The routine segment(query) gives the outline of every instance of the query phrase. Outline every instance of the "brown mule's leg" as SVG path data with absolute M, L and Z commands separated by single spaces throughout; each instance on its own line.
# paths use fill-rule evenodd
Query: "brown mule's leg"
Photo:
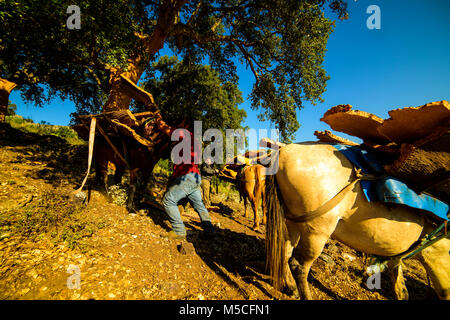
M 239 192 L 241 197 L 243 198 L 244 202 L 244 216 L 245 218 L 249 218 L 249 214 L 247 212 L 247 200 L 249 199 L 248 197 L 248 193 L 246 188 L 246 184 L 243 182 L 242 181 L 239 185 Z
M 266 203 L 265 187 L 263 184 L 261 191 L 262 205 L 262 213 L 263 215 L 262 224 L 266 225 L 267 223 Z
M 259 228 L 259 221 L 258 206 L 258 202 L 259 202 L 257 198 L 253 196 L 253 200 L 250 200 L 252 205 L 253 213 L 253 230 L 258 230 Z
M 245 195 L 243 195 L 244 205 L 244 217 L 247 218 L 248 218 L 247 207 L 247 196 Z
M 125 170 L 125 166 L 120 165 L 116 165 L 116 169 L 114 175 L 114 183 L 117 185 L 121 184 L 122 178 L 124 174 Z
M 254 214 L 254 224 L 252 228 L 256 231 L 259 227 L 259 221 L 258 208 L 257 201 L 254 195 L 253 194 L 249 194 L 249 200 L 251 204 L 252 209 Z
M 97 184 L 103 188 L 104 188 L 104 191 L 108 197 L 108 168 L 108 161 L 102 158 L 98 158 L 98 161 L 96 158 L 95 163 L 95 179 Z
M 135 183 L 136 189 L 135 193 L 134 198 L 135 203 L 139 206 L 139 205 L 143 199 L 146 192 L 147 184 L 149 180 L 150 176 L 150 172 L 140 169 L 139 171 L 139 175 L 137 179 L 135 179 Z
M 137 176 L 139 169 L 135 168 L 135 169 L 130 170 L 130 183 L 129 187 L 130 189 L 128 194 L 128 198 L 126 207 L 129 212 L 136 212 L 135 205 L 135 201 L 134 201 L 136 190 L 136 182 Z

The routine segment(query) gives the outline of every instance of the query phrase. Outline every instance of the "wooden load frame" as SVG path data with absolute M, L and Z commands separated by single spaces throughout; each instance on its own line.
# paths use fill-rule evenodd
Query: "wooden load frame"
M 120 159 L 130 168 L 129 163 L 126 158 L 126 140 L 131 139 L 150 149 L 164 142 L 168 138 L 154 127 L 153 120 L 159 111 L 151 94 L 140 88 L 125 76 L 121 75 L 121 92 L 138 101 L 144 104 L 148 111 L 134 114 L 128 109 L 109 112 L 105 112 L 100 114 L 80 115 L 75 118 L 80 122 L 72 127 L 81 138 L 89 142 L 88 168 L 86 176 L 80 188 L 75 191 L 75 193 L 81 191 L 86 181 L 90 171 L 95 138 L 97 130 Z M 122 154 L 110 139 L 114 137 L 121 138 L 124 151 Z M 150 135 L 144 136 L 142 132 L 146 123 L 149 127 Z M 169 146 L 169 142 L 163 144 L 162 150 Z

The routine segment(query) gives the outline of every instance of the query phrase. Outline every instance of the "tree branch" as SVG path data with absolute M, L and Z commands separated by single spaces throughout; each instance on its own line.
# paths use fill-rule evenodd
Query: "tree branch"
M 254 59 L 245 49 L 241 44 L 237 43 L 236 44 L 241 51 L 248 64 L 249 65 L 251 70 L 255 77 L 256 82 L 260 81 L 259 80 L 259 75 L 255 68 L 253 64 L 253 60 L 259 67 L 261 67 Z
M 206 44 L 212 42 L 232 42 L 236 44 L 239 44 L 245 47 L 250 47 L 258 43 L 259 41 L 248 42 L 226 35 L 211 35 L 207 36 L 205 35 L 201 35 L 191 27 L 185 24 L 181 23 L 177 23 L 172 31 L 170 35 L 175 36 L 179 35 L 186 36 L 190 38 L 198 44 Z
M 94 70 L 88 67 L 87 68 L 88 72 L 92 75 L 97 84 L 104 92 L 108 92 L 109 90 L 108 88 L 104 86 L 101 80 L 94 71 Z
M 189 19 L 186 24 L 188 25 L 192 25 L 191 24 L 194 18 L 198 13 L 203 3 L 203 2 L 204 1 L 200 0 L 197 4 L 196 8 Z
M 224 42 L 233 43 L 240 50 L 248 64 L 257 81 L 259 78 L 259 74 L 254 65 L 263 70 L 268 70 L 264 67 L 244 48 L 251 47 L 257 44 L 262 43 L 261 40 L 254 41 L 248 42 L 226 35 L 215 35 L 205 36 L 201 35 L 196 31 L 192 28 L 186 24 L 178 23 L 175 27 L 171 35 L 179 36 L 180 35 L 188 37 L 198 44 L 203 45 L 212 42 Z M 216 26 L 217 22 L 214 26 Z

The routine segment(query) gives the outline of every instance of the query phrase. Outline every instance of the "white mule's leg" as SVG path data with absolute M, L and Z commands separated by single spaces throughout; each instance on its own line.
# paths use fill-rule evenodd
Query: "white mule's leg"
M 307 279 L 310 269 L 313 263 L 319 256 L 322 252 L 326 242 L 330 238 L 323 234 L 305 233 L 301 232 L 300 240 L 297 246 L 294 250 L 293 255 L 288 263 L 290 267 L 300 293 L 301 298 L 307 300 L 313 300 Z
M 401 260 L 397 259 L 393 259 L 388 262 L 388 267 L 391 274 L 391 280 L 392 278 L 394 292 L 397 300 L 408 300 L 409 296 L 408 291 L 405 284 L 405 280 L 403 276 L 403 264 Z
M 292 256 L 293 250 L 297 245 L 300 238 L 300 231 L 297 225 L 287 220 L 286 224 L 288 232 L 288 238 L 286 242 L 286 246 L 285 260 L 283 264 L 284 266 L 284 277 L 282 285 L 283 285 L 283 291 L 287 294 L 293 296 L 299 296 L 299 294 L 296 282 L 292 274 L 289 264 L 289 260 Z
M 436 292 L 440 299 L 446 300 L 450 300 L 450 253 L 449 255 L 450 247 L 450 239 L 444 238 L 420 252 L 417 256 L 417 258 L 424 266 L 431 280 L 433 288 Z

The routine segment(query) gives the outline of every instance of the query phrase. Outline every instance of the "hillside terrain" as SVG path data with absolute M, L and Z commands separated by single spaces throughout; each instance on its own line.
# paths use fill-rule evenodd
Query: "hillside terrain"
M 73 199 L 72 193 L 80 184 L 86 171 L 87 146 L 67 132 L 62 136 L 48 129 L 43 132 L 5 123 L 0 125 L 0 299 L 199 299 L 292 299 L 273 291 L 265 271 L 264 226 L 261 232 L 251 231 L 252 221 L 243 217 L 243 207 L 236 192 L 221 186 L 220 193 L 213 193 L 212 201 L 216 209 L 210 213 L 217 230 L 217 237 L 211 240 L 202 239 L 198 215 L 188 206 L 183 215 L 188 231 L 188 242 L 193 244 L 194 252 L 185 252 L 179 242 L 167 239 L 166 235 L 170 229 L 165 213 L 151 206 L 131 215 L 118 201 L 111 201 L 97 188 L 91 189 L 87 204 Z M 320 259 L 315 262 L 309 279 L 313 296 L 317 299 L 345 300 L 368 299 L 393 300 L 388 274 L 382 274 L 381 290 L 370 290 L 366 287 L 368 259 L 364 255 L 330 239 Z M 423 269 L 416 261 L 407 261 L 406 280 L 411 299 L 437 299 L 429 286 Z M 161 199 L 167 177 L 161 168 L 157 168 L 149 187 L 149 194 L 157 200 Z M 75 274 L 79 275 L 79 287 L 73 280 Z

